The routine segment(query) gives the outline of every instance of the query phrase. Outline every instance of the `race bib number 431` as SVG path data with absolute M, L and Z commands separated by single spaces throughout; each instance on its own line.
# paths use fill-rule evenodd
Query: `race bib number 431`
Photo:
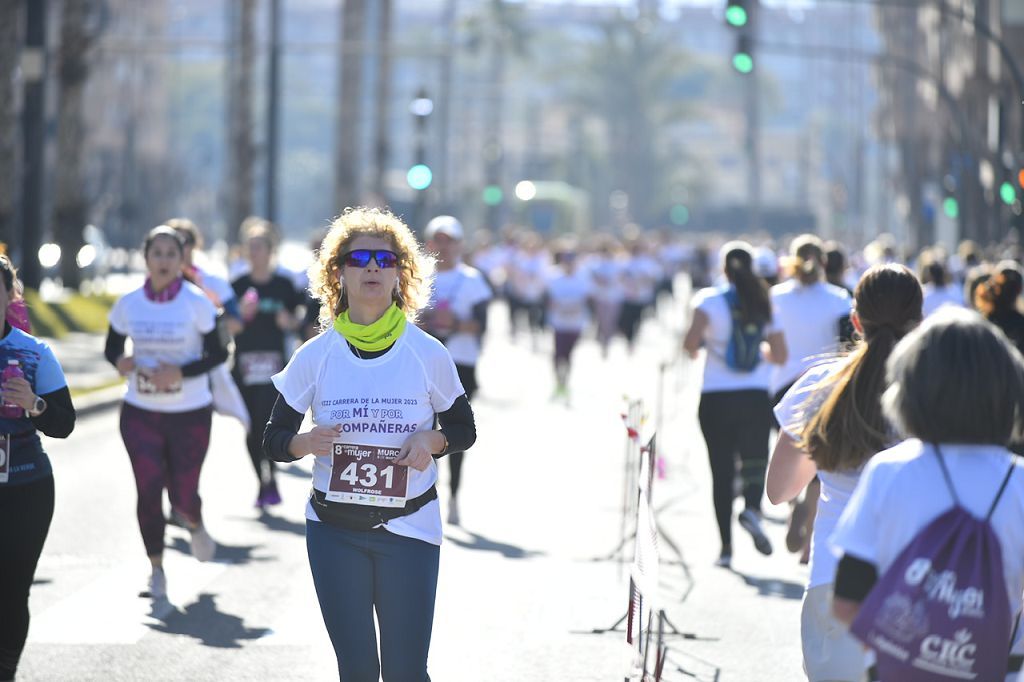
M 330 501 L 387 507 L 401 507 L 405 505 L 408 492 L 408 466 L 394 464 L 399 458 L 400 449 L 345 443 L 334 443 L 332 453 L 332 469 L 326 499 Z

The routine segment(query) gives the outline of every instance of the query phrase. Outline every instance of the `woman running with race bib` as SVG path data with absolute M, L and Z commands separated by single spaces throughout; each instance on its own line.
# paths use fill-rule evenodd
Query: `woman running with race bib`
M 352 209 L 335 220 L 310 271 L 311 290 L 320 300 L 323 332 L 304 344 L 272 381 L 279 392 L 264 438 L 264 449 L 276 461 L 291 462 L 314 454 L 313 490 L 306 507 L 308 556 L 322 614 L 336 653 L 340 679 L 355 682 L 426 682 L 442 530 L 436 489 L 438 456 L 468 449 L 476 439 L 472 411 L 450 355 L 441 343 L 410 322 L 428 301 L 433 262 L 422 251 L 408 227 L 386 210 Z M 305 412 L 312 411 L 313 429 L 299 434 Z M 375 614 L 380 633 L 379 654 L 374 622 Z

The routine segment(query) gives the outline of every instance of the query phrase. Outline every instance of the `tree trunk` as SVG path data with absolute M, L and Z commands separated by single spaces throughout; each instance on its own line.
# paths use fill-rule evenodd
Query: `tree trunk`
M 82 154 L 86 134 L 83 107 L 85 85 L 89 75 L 89 51 L 97 35 L 90 27 L 90 12 L 93 8 L 92 0 L 66 0 L 62 10 L 58 62 L 57 158 L 55 185 L 54 218 L 55 241 L 61 248 L 60 274 L 65 287 L 77 288 L 81 282 L 81 272 L 77 262 L 77 255 L 84 243 L 83 230 L 88 221 L 88 203 L 84 193 Z
M 378 74 L 376 86 L 374 168 L 373 191 L 376 201 L 382 204 L 388 203 L 385 193 L 385 175 L 390 152 L 389 145 L 389 125 L 392 72 L 391 44 L 392 0 L 379 0 Z
M 339 78 L 337 95 L 339 106 L 336 140 L 335 213 L 341 213 L 346 207 L 355 206 L 359 200 L 359 183 L 358 166 L 363 83 L 363 44 L 365 37 L 366 0 L 345 0 L 343 5 L 340 50 Z
M 229 156 L 227 186 L 228 190 L 227 235 L 229 241 L 236 241 L 238 229 L 244 219 L 253 214 L 253 190 L 255 153 L 253 140 L 254 126 L 253 100 L 254 76 L 256 0 L 233 0 L 231 5 L 232 57 L 229 67 L 228 116 Z
M 17 238 L 14 230 L 16 206 L 15 202 L 16 190 L 20 187 L 18 167 L 18 134 L 19 126 L 17 114 L 15 89 L 21 42 L 20 29 L 23 18 L 20 2 L 0 2 L 0 241 L 7 245 L 9 251 Z

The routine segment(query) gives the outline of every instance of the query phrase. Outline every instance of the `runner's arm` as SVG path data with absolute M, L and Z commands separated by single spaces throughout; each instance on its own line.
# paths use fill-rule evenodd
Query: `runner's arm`
M 289 446 L 301 426 L 304 415 L 292 409 L 278 392 L 273 408 L 270 419 L 266 425 L 263 437 L 263 449 L 265 454 L 275 461 L 282 462 L 292 462 L 298 459 L 289 452 Z
M 208 372 L 228 359 L 228 353 L 225 342 L 224 332 L 219 321 L 212 330 L 203 336 L 203 354 L 200 359 L 187 363 L 181 367 L 182 377 L 194 377 Z
M 468 449 L 475 443 L 476 437 L 475 419 L 467 396 L 463 393 L 452 405 L 449 409 L 437 415 L 441 431 L 447 442 L 447 447 L 441 452 L 434 455 L 435 458 L 441 457 L 451 452 L 462 452 Z
M 127 336 L 117 333 L 111 326 L 108 330 L 105 346 L 104 355 L 108 362 L 116 367 L 118 359 L 123 355 Z
M 837 619 L 848 625 L 854 620 L 862 603 L 876 582 L 878 577 L 877 568 L 872 563 L 848 554 L 844 554 L 839 563 L 835 580 L 832 608 L 833 613 Z
M 69 388 L 65 386 L 55 391 L 40 395 L 46 403 L 46 408 L 40 415 L 30 418 L 35 429 L 52 438 L 67 438 L 75 428 L 76 414 L 71 398 Z

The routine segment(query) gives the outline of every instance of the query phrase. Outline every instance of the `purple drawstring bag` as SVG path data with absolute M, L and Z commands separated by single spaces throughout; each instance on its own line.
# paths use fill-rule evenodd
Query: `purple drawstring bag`
M 955 505 L 923 528 L 879 579 L 865 600 L 851 626 L 851 633 L 876 652 L 878 677 L 884 682 L 933 682 L 940 680 L 1002 681 L 1006 677 L 1011 635 L 1009 601 L 1004 577 L 1001 545 L 989 521 L 1015 468 L 1012 463 L 984 520 L 975 517 L 960 504 L 938 445 L 935 452 Z

